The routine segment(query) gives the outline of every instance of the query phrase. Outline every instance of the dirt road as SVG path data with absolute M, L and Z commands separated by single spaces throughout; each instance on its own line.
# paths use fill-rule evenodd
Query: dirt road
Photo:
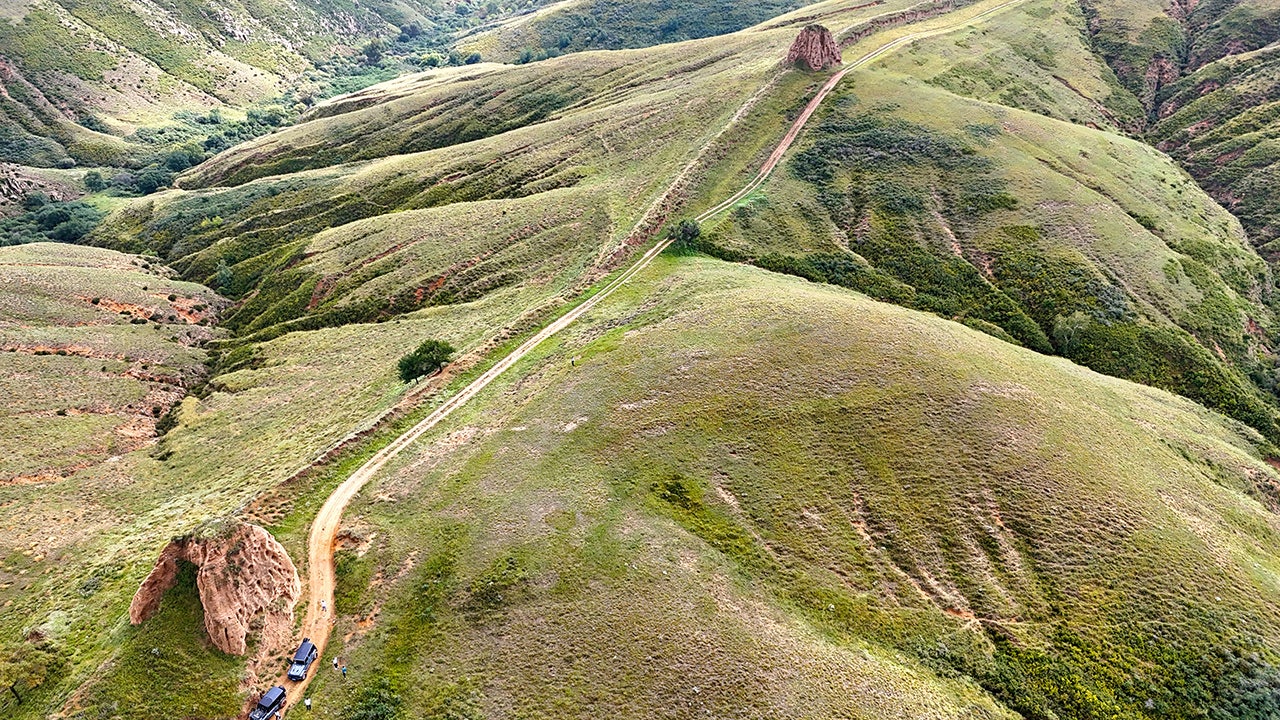
M 378 452 L 336 488 L 323 505 L 313 523 L 308 542 L 308 598 L 302 634 L 312 640 L 323 655 L 332 624 L 334 585 L 334 544 L 343 512 L 348 504 L 366 483 L 394 457 L 486 388 L 493 380 L 528 355 L 530 351 L 577 320 L 646 268 L 669 244 L 670 240 L 660 240 L 634 263 L 595 294 L 535 334 L 444 403 L 412 428 Z M 952 31 L 1024 0 L 1009 0 L 956 23 L 909 34 L 888 42 L 853 61 L 831 77 L 813 97 L 768 158 L 754 179 L 731 197 L 697 216 L 698 222 L 703 222 L 726 210 L 761 186 L 776 167 L 822 102 L 846 74 L 905 44 L 921 38 Z M 299 683 L 281 682 L 289 689 L 289 707 L 300 703 L 311 676 L 327 669 L 322 663 L 318 663 L 307 680 Z M 672 185 L 682 182 L 690 167 Z M 329 607 L 327 611 L 320 610 L 322 601 Z M 734 116 L 735 121 L 745 114 L 741 111 Z M 698 162 L 701 152 L 689 166 Z M 724 130 L 707 144 L 724 134 Z

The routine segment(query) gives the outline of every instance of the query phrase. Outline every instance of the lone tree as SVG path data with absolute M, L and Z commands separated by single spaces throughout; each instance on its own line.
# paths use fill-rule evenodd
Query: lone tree
M 676 252 L 697 252 L 699 245 L 699 240 L 701 236 L 701 228 L 696 221 L 689 219 L 682 219 L 679 223 L 670 229 L 670 235 L 673 239 L 672 244 Z
M 425 341 L 412 352 L 401 358 L 398 365 L 400 379 L 405 382 L 410 382 L 439 370 L 451 359 L 456 349 L 446 342 L 434 339 Z

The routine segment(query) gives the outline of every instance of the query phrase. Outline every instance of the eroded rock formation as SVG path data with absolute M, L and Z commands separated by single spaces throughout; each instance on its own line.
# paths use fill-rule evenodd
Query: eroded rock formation
M 301 593 L 301 583 L 296 569 L 283 546 L 261 527 L 241 522 L 207 527 L 191 535 L 176 539 L 164 548 L 155 566 L 135 594 L 130 607 L 130 621 L 137 626 L 158 612 L 163 593 L 176 583 L 180 561 L 192 562 L 198 568 L 197 585 L 204 610 L 205 627 L 212 643 L 225 653 L 240 655 L 246 652 L 246 639 L 253 621 L 260 616 L 263 639 L 273 644 L 277 637 L 288 638 L 293 621 L 293 607 Z
M 791 46 L 786 59 L 787 64 L 794 64 L 810 70 L 823 70 L 842 64 L 841 53 L 830 30 L 821 25 L 813 24 L 804 27 Z
M 29 193 L 42 193 L 54 200 L 61 201 L 76 197 L 73 192 L 56 184 L 35 176 L 20 166 L 14 164 L 0 162 L 0 217 L 14 214 L 21 211 L 22 202 Z

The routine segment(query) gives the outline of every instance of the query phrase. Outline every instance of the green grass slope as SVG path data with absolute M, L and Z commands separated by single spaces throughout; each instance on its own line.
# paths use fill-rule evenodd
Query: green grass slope
M 42 166 L 78 164 L 128 166 L 130 160 L 164 152 L 172 134 L 204 137 L 190 116 L 215 108 L 229 108 L 234 116 L 261 100 L 281 100 L 287 105 L 340 91 L 348 75 L 392 76 L 394 69 L 380 67 L 381 57 L 348 59 L 374 37 L 401 56 L 446 46 L 452 33 L 502 9 L 495 3 L 484 5 L 448 0 L 306 0 L 302 1 L 178 0 L 160 5 L 132 0 L 30 0 L 0 14 L 0 88 L 0 160 Z
M 733 142 L 712 142 L 750 100 L 758 113 L 774 119 L 750 147 L 768 143 L 788 112 L 810 92 L 817 78 L 778 67 L 794 31 L 782 29 L 619 53 L 582 53 L 526 67 L 477 67 L 437 71 L 378 86 L 300 124 L 237 148 L 182 177 L 183 190 L 154 196 L 118 209 L 95 234 L 94 242 L 121 249 L 155 252 L 193 280 L 216 284 L 221 262 L 232 274 L 222 291 L 242 301 L 223 321 L 226 326 L 245 335 L 376 320 L 422 307 L 475 299 L 500 287 L 539 286 L 549 300 L 615 266 L 628 247 L 648 239 L 684 194 L 664 195 L 689 162 L 704 157 L 694 176 L 735 151 Z M 865 7 L 849 13 L 850 22 L 876 11 Z M 647 218 L 641 235 L 630 235 L 642 218 Z
M 315 688 L 316 715 L 339 719 L 373 696 L 399 705 L 403 716 L 642 717 L 999 717 L 1013 710 L 1027 718 L 1262 717 L 1276 711 L 1280 536 L 1275 511 L 1277 474 L 1260 458 L 1258 434 L 1171 394 L 1092 373 L 948 322 L 834 288 L 711 259 L 664 260 L 463 412 L 369 487 L 344 521 L 353 542 L 339 557 L 337 653 L 352 670 L 345 681 L 322 666 Z
M 505 62 L 528 62 L 586 50 L 637 48 L 722 35 L 753 26 L 792 10 L 811 4 L 814 0 L 750 0 L 746 2 L 725 2 L 721 0 L 694 0 L 690 2 L 673 2 L 669 0 L 573 0 L 551 4 L 535 13 L 503 22 L 495 28 L 463 40 L 459 46 L 465 50 L 480 52 L 484 57 Z
M 364 498 L 353 550 L 340 557 L 339 610 L 374 621 L 342 630 L 355 679 L 323 678 L 316 713 L 339 718 L 385 673 L 409 717 L 434 715 L 660 713 L 756 716 L 883 716 L 895 708 L 917 715 L 1136 716 L 1147 704 L 1169 716 L 1267 706 L 1275 684 L 1273 473 L 1257 459 L 1271 449 L 1257 433 L 1155 390 L 1137 388 L 904 309 L 748 268 L 684 259 L 663 266 L 678 275 L 576 335 L 480 415 L 466 416 L 425 455 Z M 197 625 L 172 616 L 160 631 L 121 622 L 128 599 L 166 539 L 241 508 L 279 534 L 296 558 L 325 484 L 282 486 L 300 467 L 388 411 L 421 402 L 394 376 L 395 360 L 427 337 L 448 340 L 470 360 L 547 318 L 679 212 L 693 213 L 738 189 L 825 77 L 778 67 L 797 27 L 767 25 L 723 37 L 614 53 L 579 53 L 516 68 L 482 64 L 407 77 L 321 106 L 298 125 L 245 144 L 182 177 L 183 189 L 116 203 L 92 242 L 150 255 L 230 297 L 210 384 L 171 415 L 175 426 L 157 443 L 55 481 L 0 486 L 5 556 L 0 582 L 0 674 L 22 669 L 31 701 L 4 711 L 18 717 L 165 717 L 190 704 L 204 718 L 275 676 L 271 658 L 229 661 L 204 648 Z M 705 234 L 709 250 L 953 318 L 989 334 L 1194 397 L 1272 432 L 1270 273 L 1236 223 L 1156 150 L 1068 121 L 1122 128 L 1137 106 L 1072 33 L 1085 19 L 1068 4 L 1034 0 L 1006 22 L 920 42 L 883 68 L 854 73 L 766 187 Z M 131 693 L 186 652 L 209 660 L 210 673 L 173 684 L 174 704 L 130 710 Z M 908 6 L 906 1 L 856 9 L 832 1 L 804 10 L 841 29 Z M 1036 24 L 1053 40 L 1053 57 L 1007 47 Z M 1032 65 L 1045 93 L 1008 80 Z M 701 159 L 672 196 L 663 192 L 696 157 Z M 985 71 L 964 65 L 968 48 L 981 49 Z
M 1060 354 L 1106 373 L 1173 390 L 1253 425 L 1277 441 L 1276 357 L 1270 349 L 1275 327 L 1272 271 L 1254 250 L 1238 222 L 1211 199 L 1174 162 L 1141 142 L 1066 121 L 1093 118 L 1101 125 L 1120 125 L 1106 104 L 1117 91 L 1106 69 L 1077 38 L 1029 59 L 1027 41 L 1036 28 L 1052 37 L 1072 38 L 1082 19 L 1066 2 L 1030 2 L 970 29 L 919 41 L 879 66 L 850 75 L 785 166 L 760 192 L 705 232 L 705 249 L 724 257 L 852 287 L 882 299 L 938 313 L 1042 352 Z
M 159 265 L 112 251 L 44 243 L 0 249 L 7 283 L 0 298 L 0 344 L 0 384 L 7 399 L 3 414 L 5 459 L 0 465 L 0 679 L 17 683 L 22 705 L 9 694 L 0 704 L 6 718 L 44 718 L 58 712 L 77 717 L 171 717 L 175 708 L 194 707 L 189 717 L 221 718 L 244 697 L 247 658 L 228 658 L 207 647 L 200 622 L 184 619 L 185 610 L 160 620 L 161 628 L 127 625 L 127 603 L 166 542 L 206 521 L 226 517 L 282 483 L 348 435 L 365 431 L 405 399 L 410 389 L 396 377 L 396 360 L 427 337 L 446 339 L 464 354 L 483 348 L 503 333 L 512 308 L 532 307 L 537 296 L 506 289 L 478 302 L 424 310 L 383 325 L 360 325 L 290 335 L 210 359 L 218 373 L 195 396 L 170 391 L 173 376 L 203 377 L 206 351 L 170 341 L 173 334 L 206 329 L 167 321 L 136 324 L 106 306 L 117 303 L 166 309 L 189 293 L 210 305 L 221 301 L 205 288 L 159 275 Z M 130 702 L 158 676 L 167 677 L 168 704 L 132 706 Z M 299 498 L 289 497 L 264 506 L 256 520 L 269 524 L 289 513 Z M 153 432 L 161 389 L 165 406 L 181 399 L 160 439 Z M 206 670 L 184 675 L 181 665 L 190 660 Z
M 289 211 L 309 229 L 298 232 L 311 271 L 329 280 L 317 297 L 387 309 L 386 292 L 410 296 L 390 323 L 349 324 L 304 332 L 305 323 L 250 329 L 271 288 L 298 288 L 268 264 L 264 276 L 276 284 L 259 288 L 229 249 L 255 241 L 241 228 L 218 239 L 234 269 L 229 290 L 244 297 L 227 319 L 255 341 L 234 346 L 222 341 L 211 359 L 216 375 L 172 414 L 172 427 L 158 442 L 60 478 L 0 487 L 5 553 L 0 600 L 7 607 L 0 624 L 0 677 L 18 677 L 24 704 L 3 707 L 12 718 L 42 718 L 57 712 L 76 717 L 159 717 L 186 702 L 194 717 L 215 717 L 231 685 L 242 694 L 275 671 L 268 659 L 210 660 L 210 673 L 170 686 L 176 705 L 138 709 L 125 702 L 157 661 L 163 665 L 203 644 L 197 625 L 174 624 L 172 633 L 130 627 L 122 621 L 130 597 L 167 539 L 253 504 L 255 520 L 281 530 L 302 528 L 321 496 L 301 498 L 275 489 L 351 433 L 368 429 L 385 413 L 423 401 L 394 376 L 396 360 L 426 338 L 443 338 L 459 349 L 466 362 L 547 317 L 562 300 L 559 294 L 601 271 L 637 219 L 713 132 L 770 73 L 789 36 L 765 37 L 771 51 L 755 64 L 720 64 L 719 85 L 726 107 L 677 100 L 680 84 L 660 85 L 662 102 L 693 111 L 688 115 L 617 117 L 611 133 L 577 118 L 579 136 L 565 137 L 565 124 L 544 134 L 562 142 L 514 167 L 537 169 L 533 161 L 564 164 L 585 143 L 626 152 L 604 168 L 624 182 L 455 204 L 447 214 L 429 207 L 375 217 L 392 206 L 361 208 L 370 217 L 355 223 L 312 222 L 315 208 L 335 205 L 329 191 L 345 182 L 351 199 L 387 185 L 406 168 L 428 173 L 441 151 L 260 180 L 237 187 L 173 193 L 122 203 L 114 222 L 133 222 L 143 213 L 178 208 L 169 227 L 213 230 L 245 219 L 269 231 L 284 213 L 237 216 L 206 200 L 234 201 L 307 200 Z M 513 169 L 507 165 L 473 183 L 502 189 Z M 448 301 L 420 302 L 416 287 L 449 292 Z M 474 144 L 445 150 L 456 164 L 477 150 Z M 510 279 L 461 292 L 495 271 Z M 210 262 L 210 282 L 217 279 L 217 250 L 197 259 Z M 339 312 L 317 326 L 345 323 Z M 485 162 L 505 156 L 496 143 Z M 174 231 L 174 243 L 199 234 Z M 21 324 L 39 323 L 38 313 L 26 314 Z M 146 235 L 128 242 L 144 249 Z M 789 83 L 798 97 L 806 85 Z M 27 382 L 51 382 L 34 373 Z M 627 171 L 637 157 L 648 163 Z M 482 264 L 497 251 L 499 263 Z

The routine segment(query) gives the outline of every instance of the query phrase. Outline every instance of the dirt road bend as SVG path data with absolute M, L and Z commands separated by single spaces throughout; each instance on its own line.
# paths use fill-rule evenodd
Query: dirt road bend
M 525 357 L 539 345 L 576 321 L 646 268 L 669 244 L 670 240 L 660 240 L 629 267 L 610 281 L 599 291 L 536 333 L 437 408 L 421 421 L 379 451 L 337 487 L 322 506 L 312 525 L 308 541 L 308 597 L 301 634 L 312 639 L 323 656 L 332 625 L 335 582 L 334 565 L 334 546 L 342 515 L 347 505 L 370 479 L 399 453 L 485 389 L 491 382 Z M 824 99 L 848 73 L 914 40 L 951 31 L 1026 0 L 1008 0 L 955 23 L 908 34 L 889 41 L 851 62 L 829 79 L 808 103 L 751 181 L 732 196 L 697 216 L 698 222 L 703 222 L 728 209 L 760 187 L 774 170 Z M 295 683 L 280 680 L 288 689 L 289 707 L 300 704 L 311 677 L 326 668 L 319 662 L 306 681 Z M 687 167 L 673 184 L 682 182 L 691 168 Z M 740 111 L 730 120 L 730 125 L 746 114 Z M 728 129 L 728 125 L 707 144 L 712 144 Z M 691 164 L 699 162 L 704 153 L 700 152 Z M 322 601 L 328 609 L 321 609 Z

